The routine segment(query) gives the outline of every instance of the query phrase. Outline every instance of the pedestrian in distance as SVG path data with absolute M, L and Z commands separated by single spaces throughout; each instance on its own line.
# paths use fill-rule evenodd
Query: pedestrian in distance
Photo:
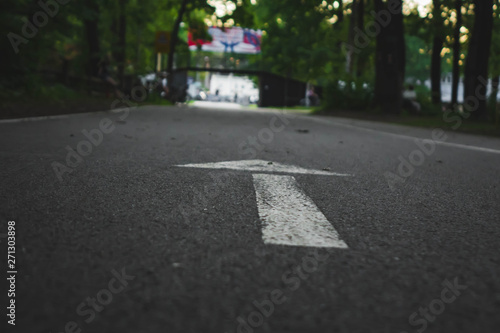
M 317 106 L 318 104 L 319 98 L 318 100 L 318 95 L 315 93 L 314 86 L 311 85 L 311 86 L 307 92 L 307 97 L 309 100 L 309 105 L 312 106 Z

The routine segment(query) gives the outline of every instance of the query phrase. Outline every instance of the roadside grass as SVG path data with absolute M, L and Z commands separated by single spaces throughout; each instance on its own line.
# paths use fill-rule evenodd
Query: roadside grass
M 40 84 L 34 87 L 26 87 L 23 89 L 13 89 L 7 86 L 1 86 L 0 93 L 1 104 L 8 103 L 22 102 L 34 100 L 40 102 L 54 102 L 72 99 L 77 99 L 82 97 L 82 93 L 76 90 L 67 87 L 61 84 Z
M 7 119 L 46 116 L 105 111 L 110 110 L 116 98 L 112 90 L 108 94 L 100 93 L 89 93 L 84 90 L 78 90 L 70 88 L 61 84 L 40 84 L 33 88 L 29 89 L 9 89 L 9 87 L 3 87 L 0 91 L 0 119 Z M 136 104 L 141 105 L 156 105 L 171 106 L 171 102 L 155 94 L 151 94 L 145 101 Z
M 290 107 L 262 107 L 262 109 L 272 109 L 276 110 L 277 109 L 294 113 L 307 114 L 315 114 L 313 113 L 319 112 L 320 108 L 318 107 L 295 106 L 294 106 Z
M 456 128 L 456 122 L 446 122 L 442 117 L 432 116 L 414 117 L 416 116 L 407 116 L 393 122 L 393 123 L 408 126 L 431 128 L 441 128 L 450 131 L 455 131 L 465 133 L 475 134 L 500 137 L 500 124 L 496 124 L 492 122 L 472 120 L 470 119 L 463 119 L 461 124 L 457 129 L 453 129 L 454 125 Z
M 47 85 L 29 93 L 25 91 L 9 89 L 3 89 L 0 95 L 0 119 L 7 119 L 33 117 L 50 116 L 65 114 L 83 113 L 88 112 L 109 110 L 113 100 L 102 96 L 91 96 L 84 92 L 71 89 L 61 85 Z
M 142 105 L 154 105 L 169 106 L 173 105 L 173 103 L 167 99 L 164 98 L 157 94 L 150 94 L 147 99 L 140 103 Z
M 363 120 L 375 121 L 406 126 L 420 127 L 425 128 L 441 128 L 447 131 L 454 131 L 464 133 L 489 136 L 500 137 L 500 122 L 488 121 L 481 121 L 477 120 L 460 118 L 462 121 L 460 125 L 455 129 L 457 122 L 455 121 L 446 121 L 441 114 L 433 115 L 411 115 L 404 113 L 400 115 L 389 115 L 378 112 L 360 111 L 329 111 L 321 110 L 313 113 L 320 115 L 349 118 Z

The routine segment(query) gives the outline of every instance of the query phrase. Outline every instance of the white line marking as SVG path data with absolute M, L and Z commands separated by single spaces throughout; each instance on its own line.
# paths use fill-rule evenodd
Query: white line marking
M 263 223 L 262 235 L 264 243 L 297 246 L 322 247 L 348 248 L 347 244 L 339 238 L 338 233 L 309 197 L 302 192 L 293 176 L 262 174 L 253 174 L 254 186 L 256 193 L 257 205 L 260 218 Z
M 437 144 L 453 147 L 471 150 L 484 152 L 491 153 L 500 154 L 500 150 L 475 146 L 468 145 L 441 141 L 433 141 Z M 418 138 L 420 139 L 418 140 L 424 140 L 422 139 Z
M 0 124 L 28 122 L 42 121 L 47 120 L 52 120 L 67 119 L 74 116 L 82 116 L 99 114 L 104 113 L 116 113 L 124 111 L 124 110 L 133 111 L 139 107 L 131 107 L 129 108 L 124 108 L 112 109 L 97 111 L 86 112 L 78 113 L 65 114 L 45 116 L 28 117 L 20 118 L 4 119 L 0 119 Z
M 69 118 L 69 115 L 54 115 L 52 116 L 46 116 L 28 117 L 22 118 L 6 119 L 2 119 L 0 120 L 0 124 L 12 123 L 29 122 L 41 121 L 46 120 L 65 119 Z
M 246 171 L 267 172 L 302 174 L 324 175 L 337 176 L 351 176 L 348 174 L 338 173 L 326 171 L 307 169 L 291 165 L 287 165 L 275 162 L 270 162 L 262 160 L 243 160 L 239 161 L 232 161 L 209 163 L 193 164 L 177 165 L 177 167 L 207 168 L 210 169 L 225 169 Z
M 394 133 L 353 125 L 340 122 L 331 121 L 324 119 L 320 118 L 308 117 L 302 117 L 302 119 L 310 119 L 317 122 L 329 124 L 363 131 L 368 132 L 387 135 L 388 136 L 410 140 L 423 140 L 427 138 L 424 138 Z M 482 147 L 462 144 L 442 141 L 434 141 L 436 144 L 458 148 L 489 153 L 500 154 L 500 150 L 496 149 Z M 434 129 L 428 129 L 431 131 Z

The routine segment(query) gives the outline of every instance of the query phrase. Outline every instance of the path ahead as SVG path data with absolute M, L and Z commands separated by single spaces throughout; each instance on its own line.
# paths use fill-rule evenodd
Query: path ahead
M 122 333 L 179 332 L 423 332 L 498 332 L 500 307 L 500 140 L 342 119 L 243 110 L 172 107 L 144 107 L 136 110 L 75 115 L 35 121 L 0 122 L 0 174 L 2 270 L 7 271 L 7 221 L 15 220 L 15 275 L 16 327 L 8 325 L 8 332 L 118 332 Z M 5 290 L 1 292 L 4 312 L 9 301 Z M 3 314 L 2 328 L 8 318 Z

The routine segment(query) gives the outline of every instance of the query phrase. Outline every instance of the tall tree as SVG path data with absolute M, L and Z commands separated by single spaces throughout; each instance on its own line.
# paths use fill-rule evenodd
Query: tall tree
M 433 104 L 441 104 L 441 53 L 443 46 L 444 39 L 443 36 L 443 20 L 441 16 L 441 10 L 440 6 L 441 0 L 433 0 L 433 11 L 432 9 L 433 17 L 434 32 L 433 43 L 431 61 L 431 95 Z
M 100 50 L 99 29 L 98 31 L 99 17 L 99 7 L 98 3 L 94 0 L 86 0 L 84 3 L 84 17 L 83 21 L 85 30 L 85 35 L 87 40 L 88 52 L 87 75 L 97 76 L 98 75 L 100 56 L 101 58 Z
M 346 71 L 349 75 L 352 73 L 354 62 L 354 46 L 355 28 L 357 25 L 356 23 L 358 7 L 358 0 L 353 0 L 351 7 L 351 14 L 349 20 L 348 42 L 349 46 L 346 53 Z
M 172 77 L 175 51 L 178 40 L 178 35 L 181 23 L 188 4 L 190 0 L 182 0 L 178 14 L 171 33 L 170 46 L 168 57 L 167 66 L 167 73 L 169 74 L 168 85 L 170 91 L 172 91 L 173 75 Z
M 500 31 L 500 21 L 498 18 L 500 14 L 500 0 L 495 0 L 496 8 L 494 14 L 497 19 L 494 20 L 493 34 L 492 39 L 492 48 L 490 56 L 490 64 L 489 71 L 492 78 L 491 83 L 491 91 L 489 103 L 490 113 L 497 123 L 500 119 L 497 111 L 498 105 L 497 106 L 498 101 L 497 96 L 498 96 L 500 80 L 500 34 L 497 32 Z
M 365 4 L 364 0 L 358 0 L 357 11 L 357 26 L 359 31 L 364 31 L 364 18 Z M 357 59 L 357 64 L 356 75 L 358 78 L 361 76 L 365 69 L 365 62 L 366 60 L 362 55 L 358 54 Z
M 385 24 L 381 24 L 381 29 L 376 38 L 375 73 L 374 104 L 381 107 L 385 113 L 399 113 L 402 105 L 402 94 L 405 70 L 405 46 L 402 7 L 402 0 L 389 0 L 386 4 L 380 0 L 375 0 L 375 10 L 378 17 L 382 20 L 389 14 L 389 22 Z
M 452 84 L 452 92 L 451 103 L 452 107 L 456 106 L 458 102 L 458 88 L 460 76 L 460 66 L 459 64 L 461 51 L 460 36 L 460 30 L 462 26 L 462 0 L 455 0 L 456 23 L 455 24 L 453 38 L 453 47 Z
M 344 52 L 339 52 L 339 47 L 347 41 L 347 26 L 339 29 L 333 27 L 341 25 L 338 20 L 339 9 L 325 2 L 317 1 L 291 2 L 287 0 L 259 0 L 255 6 L 256 22 L 257 26 L 265 28 L 266 33 L 262 40 L 262 55 L 258 57 L 259 69 L 268 71 L 285 76 L 290 74 L 293 78 L 305 81 L 312 80 L 319 84 L 319 80 L 333 79 L 333 73 L 337 73 L 336 78 L 339 79 L 338 72 L 345 73 L 346 56 Z
M 478 119 L 486 119 L 488 116 L 487 109 L 486 96 L 488 77 L 488 67 L 491 45 L 493 25 L 493 0 L 474 0 L 474 8 L 475 18 L 466 61 L 464 83 L 464 104 L 467 111 L 472 111 L 472 117 Z
M 113 21 L 113 32 L 115 35 L 115 45 L 113 49 L 113 57 L 117 64 L 117 76 L 120 83 L 123 87 L 124 72 L 126 56 L 126 12 L 127 0 L 119 0 L 118 5 L 117 17 Z
M 497 111 L 497 105 L 498 101 L 497 98 L 499 90 L 500 82 L 500 75 L 496 75 L 492 78 L 491 87 L 490 104 L 492 108 L 493 117 L 497 120 L 497 114 L 496 109 Z
M 338 21 L 339 23 L 343 22 L 344 18 L 344 7 L 343 0 L 339 0 L 338 3 L 339 3 L 338 12 Z

